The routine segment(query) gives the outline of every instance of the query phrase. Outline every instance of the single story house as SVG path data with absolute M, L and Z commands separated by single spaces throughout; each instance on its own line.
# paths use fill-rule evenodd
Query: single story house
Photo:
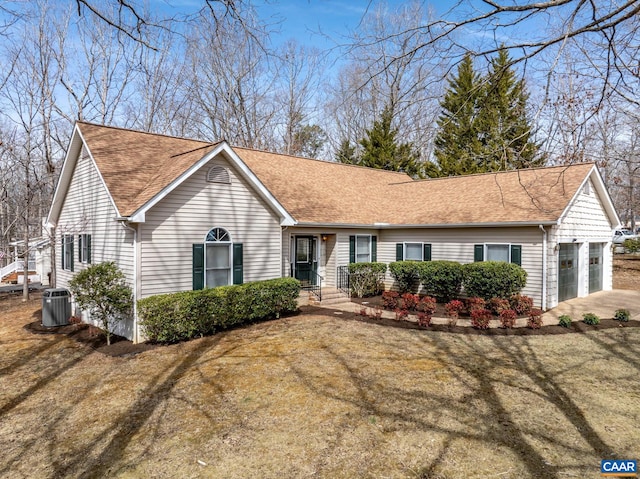
M 55 228 L 57 287 L 66 287 L 74 273 L 94 262 L 115 261 L 128 279 L 136 300 L 153 295 L 292 275 L 307 282 L 335 288 L 340 274 L 350 262 L 449 259 L 463 263 L 486 260 L 516 261 L 529 273 L 524 293 L 533 297 L 536 304 L 546 310 L 567 299 L 612 287 L 612 232 L 620 222 L 598 170 L 593 163 L 415 181 L 406 174 L 233 147 L 225 142 L 211 143 L 79 122 L 75 126 L 49 214 L 48 225 Z M 136 314 L 118 333 L 136 341 L 140 339 Z

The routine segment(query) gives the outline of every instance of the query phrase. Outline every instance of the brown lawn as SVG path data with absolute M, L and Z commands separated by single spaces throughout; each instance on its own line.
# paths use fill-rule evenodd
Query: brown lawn
M 636 254 L 615 254 L 613 265 L 614 270 L 613 275 L 613 287 L 616 289 L 623 289 L 640 290 L 640 255 Z
M 39 298 L 25 305 L 15 299 L 0 299 L 0 477 L 21 478 L 104 477 L 127 478 L 361 478 L 459 478 L 463 477 L 532 478 L 599 477 L 599 461 L 606 457 L 639 459 L 640 429 L 640 328 L 624 328 L 551 336 L 478 336 L 385 327 L 308 309 L 306 313 L 172 346 L 155 348 L 130 357 L 109 357 L 65 335 L 34 334 L 22 328 L 39 317 Z

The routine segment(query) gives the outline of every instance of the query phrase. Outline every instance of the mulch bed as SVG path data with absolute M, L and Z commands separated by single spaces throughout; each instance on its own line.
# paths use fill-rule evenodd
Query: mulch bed
M 353 320 L 371 324 L 375 324 L 404 329 L 423 330 L 468 335 L 499 336 L 530 336 L 553 335 L 576 333 L 582 333 L 609 329 L 636 328 L 640 327 L 640 321 L 634 320 L 622 322 L 611 319 L 600 319 L 599 325 L 589 325 L 581 321 L 575 321 L 567 328 L 556 325 L 544 326 L 538 329 L 533 329 L 526 327 L 520 327 L 507 329 L 503 328 L 492 328 L 481 330 L 465 326 L 451 326 L 444 324 L 432 324 L 428 327 L 423 327 L 414 322 L 405 320 L 397 320 L 385 318 L 378 319 L 362 316 L 356 313 L 335 310 L 335 317 L 345 320 Z M 328 313 L 331 309 L 312 306 L 301 308 L 304 313 L 317 314 Z M 372 298 L 364 298 L 365 301 Z
M 147 343 L 141 343 L 135 344 L 123 337 L 115 335 L 111 335 L 111 344 L 107 346 L 106 337 L 99 329 L 84 323 L 53 327 L 46 327 L 42 325 L 41 319 L 24 325 L 24 329 L 32 333 L 39 334 L 64 335 L 74 340 L 103 354 L 114 357 L 121 357 L 132 356 L 148 350 L 155 349 L 159 345 Z

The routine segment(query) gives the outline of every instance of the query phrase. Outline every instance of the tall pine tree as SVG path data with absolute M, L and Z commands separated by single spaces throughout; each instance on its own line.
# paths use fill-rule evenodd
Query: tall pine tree
M 524 79 L 517 80 L 510 61 L 507 51 L 503 48 L 492 61 L 486 78 L 482 104 L 478 116 L 478 126 L 481 133 L 482 149 L 482 162 L 487 171 L 500 171 L 542 166 L 546 159 L 539 152 L 539 145 L 532 141 L 532 127 L 527 116 L 526 106 L 529 95 L 526 90 Z
M 450 176 L 476 173 L 483 170 L 477 162 L 482 148 L 480 140 L 477 122 L 479 105 L 482 94 L 481 79 L 479 75 L 474 72 L 472 59 L 470 55 L 466 55 L 458 67 L 457 75 L 449 81 L 449 87 L 441 104 L 442 112 L 437 122 L 439 128 L 435 141 L 435 149 L 434 153 L 437 160 L 438 176 Z
M 393 113 L 391 107 L 386 107 L 383 111 L 379 120 L 375 121 L 371 129 L 365 131 L 365 137 L 360 140 L 362 151 L 358 164 L 369 167 L 395 171 L 402 171 L 413 177 L 423 177 L 422 164 L 419 160 L 419 154 L 411 143 L 396 143 L 397 130 L 391 128 Z
M 441 105 L 443 111 L 438 121 L 439 130 L 435 141 L 435 154 L 437 162 L 437 176 L 448 176 L 517 169 L 544 165 L 545 159 L 539 152 L 539 145 L 532 141 L 532 128 L 527 116 L 526 106 L 528 97 L 523 79 L 517 80 L 506 50 L 501 50 L 496 58 L 492 60 L 488 74 L 482 78 L 474 72 L 471 58 L 468 54 L 460 64 L 456 77 L 449 81 L 449 86 Z

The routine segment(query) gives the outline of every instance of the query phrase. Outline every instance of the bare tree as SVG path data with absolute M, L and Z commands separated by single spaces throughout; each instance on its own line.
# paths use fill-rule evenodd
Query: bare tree
M 255 34 L 248 34 L 246 30 L 236 30 L 233 23 L 219 22 L 211 15 L 204 13 L 192 26 L 188 40 L 189 82 L 186 86 L 189 97 L 196 108 L 192 119 L 195 136 L 211 140 L 225 139 L 236 145 L 254 148 L 269 148 L 274 146 L 273 134 L 276 111 L 273 99 L 275 79 L 268 56 Z
M 432 80 L 443 76 L 447 66 L 436 47 L 421 47 L 430 41 L 430 35 L 420 27 L 425 22 L 430 23 L 431 13 L 425 10 L 419 2 L 408 3 L 393 10 L 382 3 L 363 18 L 357 30 L 351 34 L 349 47 L 346 54 L 349 62 L 341 71 L 329 94 L 328 106 L 334 126 L 329 131 L 334 131 L 334 149 L 345 139 L 355 144 L 362 138 L 365 131 L 385 108 L 389 108 L 394 119 L 394 127 L 398 130 L 399 140 L 413 143 L 420 151 L 423 158 L 429 157 L 434 133 L 434 119 L 437 115 L 438 100 L 443 91 L 442 82 Z

